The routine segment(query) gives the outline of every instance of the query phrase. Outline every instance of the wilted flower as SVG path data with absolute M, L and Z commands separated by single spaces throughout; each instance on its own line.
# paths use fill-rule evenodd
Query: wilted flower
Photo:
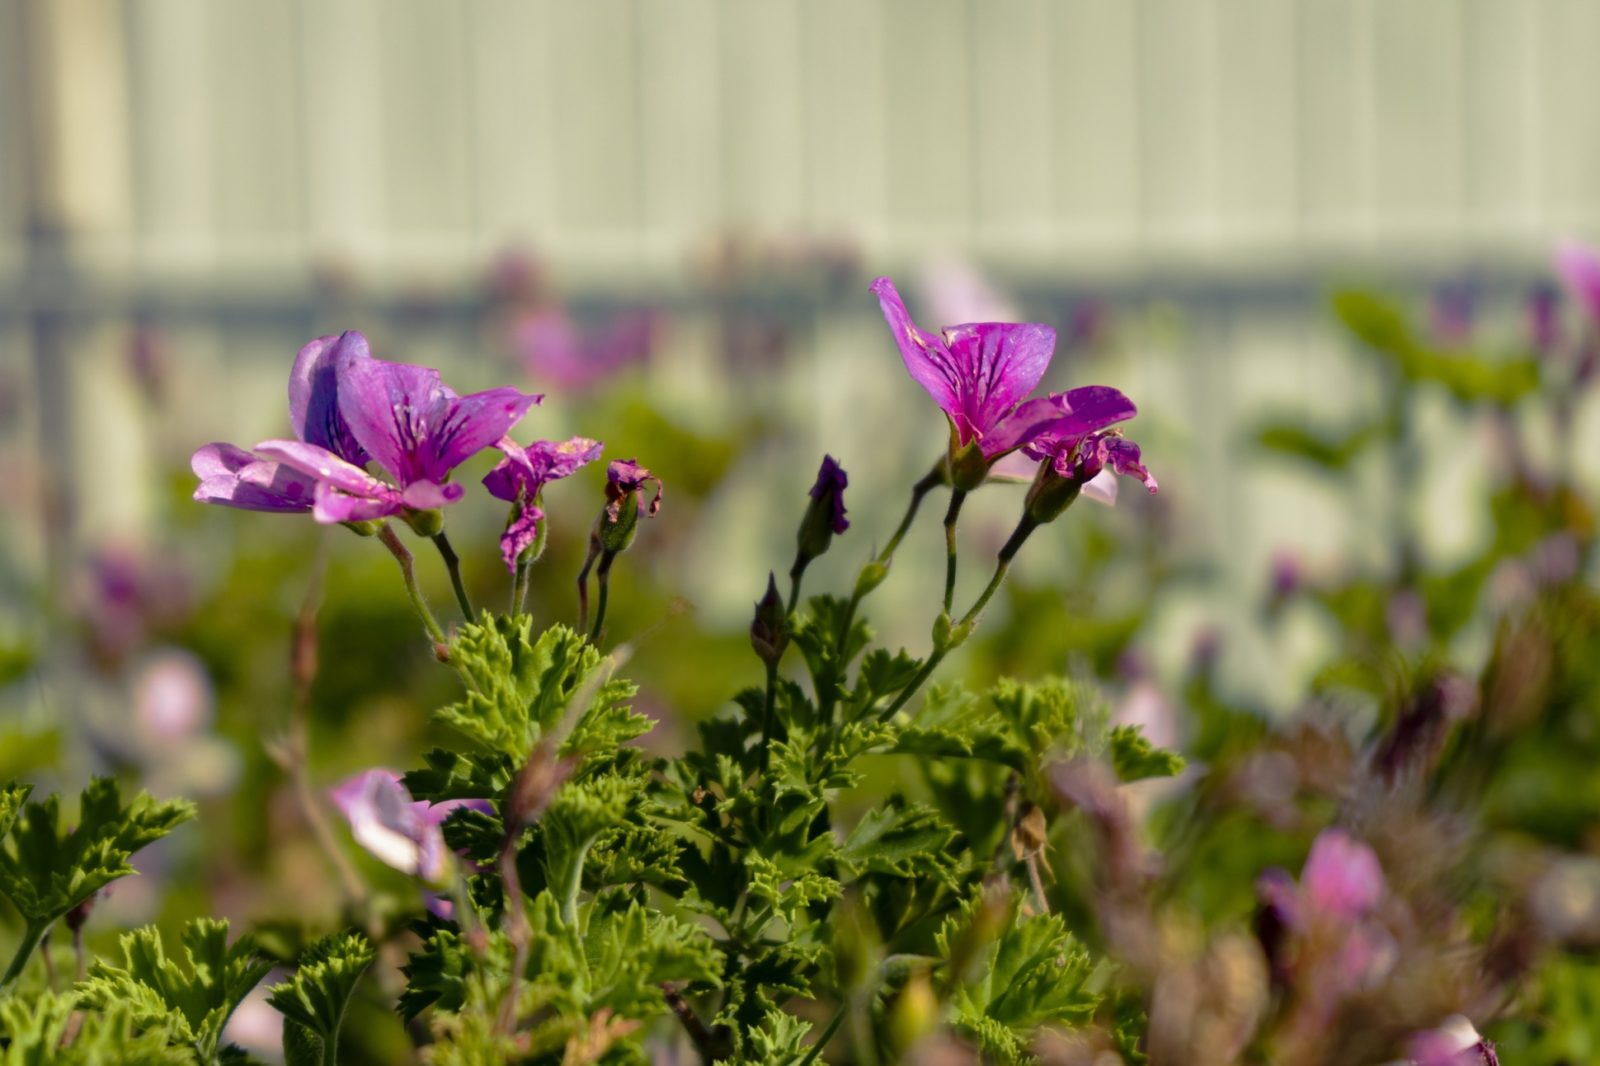
M 388 865 L 433 884 L 441 883 L 447 871 L 448 852 L 440 826 L 453 812 L 464 807 L 487 813 L 491 808 L 485 800 L 452 800 L 434 804 L 414 800 L 394 770 L 374 769 L 350 777 L 331 790 L 329 796 L 350 824 L 353 836 L 362 847 Z
M 663 489 L 660 479 L 631 459 L 612 461 L 607 468 L 606 506 L 600 516 L 596 531 L 603 549 L 613 553 L 626 550 L 634 536 L 640 511 L 645 508 L 643 498 L 647 485 L 654 483 L 655 489 L 646 512 L 653 518 L 659 511 Z
M 1050 397 L 1059 409 L 1057 417 L 1043 426 L 1032 440 L 1023 447 L 1024 454 L 1041 462 L 1026 502 L 1028 516 L 1039 522 L 1052 521 L 1088 485 L 1107 471 L 1139 479 L 1151 493 L 1157 492 L 1157 481 L 1143 465 L 1139 446 L 1106 427 L 1133 416 L 1137 409 L 1122 393 L 1109 387 L 1089 386 Z
M 255 451 L 316 479 L 314 516 L 323 523 L 366 521 L 406 512 L 435 510 L 462 497 L 464 488 L 447 480 L 454 467 L 498 441 L 541 397 L 507 387 L 461 396 L 443 385 L 436 369 L 389 362 L 368 357 L 354 358 L 333 368 L 337 386 L 337 412 L 329 414 L 330 424 L 347 426 L 354 443 L 394 478 L 393 486 L 371 475 L 338 449 L 308 439 L 300 441 L 276 440 L 258 444 Z M 316 393 L 325 403 L 326 391 Z
M 570 476 L 584 465 L 598 458 L 603 450 L 602 443 L 588 438 L 574 437 L 562 442 L 534 441 L 524 448 L 506 437 L 494 445 L 507 456 L 483 478 L 483 483 L 493 496 L 520 506 L 501 538 L 502 556 L 510 570 L 515 571 L 518 558 L 538 541 L 544 515 L 539 505 L 542 489 L 549 482 Z

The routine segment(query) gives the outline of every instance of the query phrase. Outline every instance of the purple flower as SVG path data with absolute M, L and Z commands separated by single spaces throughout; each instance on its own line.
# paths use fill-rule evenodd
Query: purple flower
M 1578 299 L 1592 318 L 1600 319 L 1600 253 L 1589 246 L 1573 240 L 1563 240 L 1557 244 L 1554 254 L 1555 269 L 1566 285 Z
M 386 864 L 430 883 L 440 884 L 448 870 L 448 852 L 440 826 L 453 812 L 464 807 L 490 814 L 492 809 L 487 801 L 475 799 L 452 800 L 434 804 L 414 800 L 396 772 L 385 769 L 373 769 L 351 776 L 330 790 L 329 796 L 350 824 L 352 835 L 361 846 Z
M 1267 869 L 1256 882 L 1262 909 L 1257 925 L 1277 972 L 1283 973 L 1283 949 L 1290 940 L 1317 942 L 1327 969 L 1319 975 L 1326 991 L 1336 996 L 1379 980 L 1394 962 L 1394 940 L 1374 917 L 1387 889 L 1379 860 L 1370 847 L 1337 827 L 1319 833 L 1307 858 L 1298 885 L 1283 869 Z
M 1385 879 L 1377 857 L 1369 846 L 1336 827 L 1321 832 L 1313 844 L 1302 871 L 1301 886 L 1306 903 L 1316 913 L 1341 921 L 1356 921 L 1370 914 L 1381 900 L 1385 890 Z
M 523 354 L 529 369 L 536 379 L 569 390 L 582 389 L 604 381 L 629 365 L 647 360 L 660 337 L 662 317 L 658 311 L 646 309 L 619 313 L 601 328 L 587 333 L 581 332 L 564 311 L 555 308 L 531 312 L 515 325 L 514 343 Z
M 1106 469 L 1141 480 L 1151 494 L 1157 491 L 1157 482 L 1143 465 L 1139 446 L 1107 428 L 1137 414 L 1136 406 L 1121 391 L 1105 386 L 1087 386 L 1052 395 L 1049 400 L 1057 409 L 1057 416 L 1038 428 L 1033 439 L 1024 446 L 1024 455 L 1042 462 L 1049 462 L 1056 476 L 1086 484 Z
M 300 350 L 291 371 L 288 388 L 291 422 L 299 441 L 325 450 L 348 463 L 361 466 L 369 457 L 354 437 L 338 406 L 338 380 L 354 363 L 371 360 L 367 342 L 361 334 L 350 330 L 342 335 L 318 337 Z M 242 509 L 276 512 L 305 512 L 313 509 L 317 479 L 304 471 L 256 456 L 230 443 L 211 443 L 194 452 L 190 466 L 201 481 L 192 498 Z
M 1049 398 L 1026 399 L 1042 378 L 1054 351 L 1055 331 L 1042 324 L 979 323 L 949 326 L 936 335 L 920 328 L 912 320 L 891 280 L 880 276 L 870 288 L 876 294 L 911 377 L 932 396 L 951 422 L 953 452 L 975 444 L 989 463 L 1029 441 L 1060 413 Z
M 373 520 L 408 511 L 434 510 L 461 498 L 464 488 L 447 480 L 454 467 L 498 441 L 541 397 L 505 387 L 462 396 L 442 384 L 437 370 L 367 357 L 335 365 L 331 375 L 336 386 L 336 409 L 326 408 L 327 390 L 321 383 L 309 393 L 319 402 L 307 405 L 300 441 L 272 440 L 256 445 L 255 453 L 315 479 L 314 517 L 325 523 Z M 369 456 L 395 480 L 393 485 L 367 473 L 360 464 Z M 335 434 L 340 425 L 348 429 L 348 440 Z M 347 449 L 361 449 L 355 458 Z
M 825 455 L 819 470 L 817 479 L 810 491 L 811 498 L 826 507 L 829 525 L 833 534 L 843 534 L 849 527 L 844 500 L 844 491 L 848 485 L 848 475 L 831 455 Z
M 632 497 L 640 508 L 644 507 L 643 496 L 647 484 L 654 482 L 655 492 L 648 506 L 648 515 L 653 517 L 659 512 L 663 490 L 661 480 L 631 459 L 612 461 L 607 468 L 606 515 L 613 524 L 622 520 L 622 502 Z
M 575 437 L 563 442 L 535 441 L 524 448 L 507 437 L 494 445 L 507 456 L 482 480 L 491 495 L 520 506 L 501 538 L 502 556 L 508 568 L 515 573 L 518 558 L 537 541 L 544 514 L 539 506 L 541 490 L 549 482 L 570 476 L 584 465 L 598 458 L 603 450 L 602 443 L 588 438 Z
M 1410 1042 L 1408 1052 L 1412 1066 L 1499 1066 L 1499 1060 L 1492 1044 L 1482 1038 L 1470 1021 L 1462 1015 L 1455 1015 L 1445 1021 L 1439 1028 L 1414 1035 Z

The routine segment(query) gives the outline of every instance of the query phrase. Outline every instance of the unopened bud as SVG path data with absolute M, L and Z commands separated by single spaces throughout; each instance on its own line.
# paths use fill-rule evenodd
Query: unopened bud
M 939 1002 L 926 973 L 918 971 L 910 976 L 890 1010 L 889 1033 L 891 1042 L 898 1051 L 904 1053 L 937 1028 L 939 1021 Z
M 765 594 L 755 605 L 755 613 L 750 629 L 751 644 L 758 657 L 769 666 L 775 665 L 781 659 L 789 641 L 789 634 L 787 613 L 773 574 L 769 572 L 769 583 Z
M 802 569 L 809 561 L 822 555 L 828 550 L 834 535 L 844 533 L 849 528 L 844 501 L 844 491 L 849 482 L 846 473 L 831 456 L 824 455 L 816 481 L 810 491 L 811 500 L 800 525 L 797 536 L 798 548 L 796 567 Z
M 358 520 L 339 523 L 359 536 L 366 537 L 374 536 L 377 532 L 379 524 L 376 520 Z
M 1056 471 L 1054 461 L 1047 457 L 1040 465 L 1025 499 L 1025 512 L 1028 517 L 1039 524 L 1049 523 L 1061 515 L 1079 496 L 1084 481 L 1076 476 L 1064 477 Z
M 974 627 L 973 622 L 967 621 L 957 624 L 953 623 L 947 612 L 941 612 L 934 622 L 932 633 L 932 642 L 936 653 L 945 653 L 956 649 L 968 639 Z
M 871 561 L 864 565 L 858 575 L 853 593 L 858 599 L 865 596 L 875 589 L 888 577 L 889 567 L 887 563 L 876 561 Z

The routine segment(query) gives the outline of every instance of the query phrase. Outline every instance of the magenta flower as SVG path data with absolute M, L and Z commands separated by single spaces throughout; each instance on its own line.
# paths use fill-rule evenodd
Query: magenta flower
M 619 313 L 599 329 L 582 333 L 564 311 L 554 308 L 531 312 L 515 325 L 514 343 L 524 356 L 530 372 L 538 380 L 570 391 L 597 385 L 632 364 L 646 361 L 657 344 L 661 331 L 662 315 L 648 308 Z
M 435 804 L 414 800 L 395 771 L 374 768 L 346 779 L 329 791 L 330 798 L 349 823 L 354 837 L 367 851 L 388 865 L 434 885 L 443 881 L 448 870 L 448 851 L 440 826 L 457 809 L 468 808 L 485 813 L 493 811 L 487 801 L 476 799 L 451 800 Z
M 1336 996 L 1379 980 L 1394 962 L 1394 941 L 1375 917 L 1387 889 L 1378 857 L 1368 845 L 1336 827 L 1322 831 L 1312 845 L 1298 884 L 1282 869 L 1267 869 L 1257 882 L 1258 895 L 1263 905 L 1260 926 L 1267 951 L 1280 963 L 1281 949 L 1290 939 L 1319 941 L 1324 947 L 1327 971 L 1319 975 L 1325 991 Z
M 1411 1066 L 1499 1066 L 1499 1059 L 1493 1045 L 1482 1037 L 1468 1019 L 1460 1015 L 1455 1015 L 1445 1021 L 1439 1028 L 1414 1035 L 1408 1049 Z
M 338 381 L 353 363 L 372 360 L 365 337 L 351 330 L 341 335 L 320 337 L 301 348 L 291 370 L 288 389 L 291 422 L 297 439 L 358 467 L 367 462 L 368 454 L 354 437 L 338 406 Z M 211 443 L 194 452 L 190 465 L 200 480 L 193 499 L 243 509 L 274 512 L 301 512 L 313 510 L 317 478 L 298 469 L 258 457 L 230 443 Z
M 1600 253 L 1588 245 L 1572 240 L 1563 240 L 1557 244 L 1554 254 L 1555 269 L 1571 292 L 1581 303 L 1591 318 L 1600 319 Z
M 1158 490 L 1157 482 L 1143 465 L 1139 446 L 1121 436 L 1117 431 L 1104 432 L 1109 427 L 1138 413 L 1135 405 L 1118 390 L 1104 386 L 1087 386 L 1052 395 L 1049 400 L 1058 408 L 1058 417 L 1039 426 L 1033 438 L 1023 449 L 1027 457 L 1050 463 L 1056 476 L 1085 484 L 1107 469 L 1140 480 L 1152 494 Z
M 507 456 L 482 481 L 493 496 L 521 506 L 501 537 L 502 558 L 513 573 L 522 553 L 536 542 L 544 515 L 539 505 L 542 489 L 549 482 L 570 476 L 584 465 L 598 458 L 603 450 L 602 443 L 588 438 L 575 437 L 563 442 L 535 441 L 525 448 L 506 437 L 494 445 Z
M 932 396 L 951 422 L 953 454 L 975 443 L 988 463 L 1032 440 L 1060 412 L 1049 398 L 1026 399 L 1042 378 L 1053 353 L 1056 332 L 1042 324 L 980 323 L 949 326 L 936 335 L 920 328 L 912 320 L 890 278 L 880 277 L 870 286 L 893 333 L 910 376 Z
M 501 439 L 541 397 L 502 387 L 461 397 L 442 383 L 437 370 L 365 357 L 334 366 L 338 410 L 323 412 L 329 425 L 346 425 L 350 441 L 395 479 L 393 485 L 371 475 L 341 450 L 311 439 L 265 441 L 255 447 L 256 454 L 285 465 L 316 481 L 313 513 L 319 522 L 331 523 L 373 520 L 405 512 L 435 510 L 462 497 L 464 488 L 447 480 L 453 468 Z M 315 424 L 316 407 L 308 411 L 309 424 Z M 315 394 L 325 401 L 325 389 Z

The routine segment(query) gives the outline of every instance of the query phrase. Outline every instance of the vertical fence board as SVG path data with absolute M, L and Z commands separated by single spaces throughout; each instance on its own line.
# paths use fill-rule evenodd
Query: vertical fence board
M 805 156 L 810 222 L 815 232 L 828 237 L 854 237 L 873 247 L 882 245 L 887 208 L 887 143 L 889 119 L 886 95 L 886 74 L 880 60 L 893 27 L 887 27 L 879 0 L 813 0 L 801 8 L 804 60 L 801 72 L 805 99 Z
M 770 0 L 754 5 L 741 0 L 724 0 L 719 6 L 719 61 L 725 89 L 721 96 L 725 223 L 736 230 L 758 234 L 791 233 L 801 226 L 806 216 L 805 160 L 803 135 L 805 102 L 801 90 L 801 20 L 798 0 Z
M 704 242 L 720 225 L 723 196 L 723 170 L 719 154 L 721 145 L 720 94 L 722 87 L 717 50 L 718 13 L 713 0 L 640 0 L 638 56 L 642 233 L 650 261 L 669 268 L 679 265 L 684 251 Z
M 1298 151 L 1296 5 L 1278 0 L 1219 0 L 1217 32 L 1219 93 L 1218 206 L 1231 248 L 1270 249 L 1282 255 L 1297 244 L 1299 199 L 1297 161 Z
M 1055 188 L 1055 169 L 1052 104 L 1054 59 L 1051 46 L 1047 0 L 1001 0 L 981 6 L 975 23 L 974 100 L 974 179 L 978 250 L 992 254 L 1030 256 L 1050 249 L 1055 240 L 1052 223 Z

